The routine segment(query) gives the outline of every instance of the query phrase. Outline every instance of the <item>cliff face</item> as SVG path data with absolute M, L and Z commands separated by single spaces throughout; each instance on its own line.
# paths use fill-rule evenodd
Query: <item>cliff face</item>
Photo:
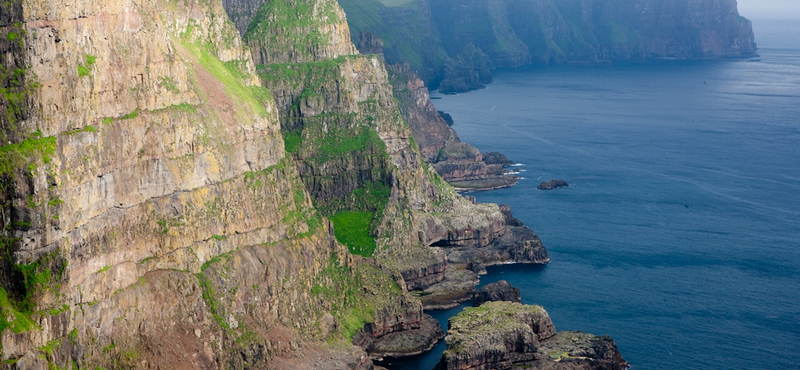
M 356 53 L 342 9 L 333 1 L 294 0 L 269 2 L 138 0 L 112 2 L 17 0 L 0 4 L 2 146 L 0 150 L 1 205 L 0 355 L 3 368 L 285 368 L 289 362 L 312 368 L 371 368 L 365 350 L 410 353 L 421 350 L 441 335 L 409 291 L 460 278 L 454 271 L 473 263 L 547 262 L 546 251 L 531 230 L 512 223 L 498 205 L 476 204 L 458 195 L 422 158 L 398 106 L 381 59 Z M 404 336 L 414 338 L 419 349 L 403 347 Z M 232 23 L 223 7 L 235 9 Z M 255 14 L 250 21 L 234 15 Z
M 387 54 L 388 63 L 411 61 L 412 68 L 426 71 L 433 69 L 441 71 L 438 75 L 420 74 L 430 86 L 438 87 L 440 80 L 447 91 L 458 92 L 481 87 L 468 70 L 479 70 L 481 63 L 463 61 L 459 57 L 470 44 L 486 54 L 494 67 L 515 67 L 530 64 L 568 63 L 606 64 L 614 61 L 660 59 L 708 59 L 755 56 L 757 51 L 750 21 L 738 15 L 736 0 L 670 0 L 662 1 L 640 0 L 582 0 L 553 2 L 548 0 L 419 0 L 415 6 L 430 9 L 432 28 L 439 30 L 435 37 L 423 35 L 423 45 L 435 43 L 446 50 L 447 56 L 441 63 L 426 63 L 419 69 L 416 53 Z M 395 37 L 396 30 L 381 26 L 391 18 L 395 23 L 404 13 L 393 7 L 373 17 L 354 17 L 350 20 L 356 28 L 369 30 L 384 38 Z M 342 3 L 348 13 L 361 14 L 363 8 L 381 6 L 379 0 L 353 0 Z M 416 37 L 404 41 L 408 46 L 417 43 Z M 425 50 L 435 50 L 437 46 L 428 46 Z
M 3 282 L 0 297 L 3 367 L 30 369 L 53 367 L 118 367 L 239 368 L 288 355 L 295 356 L 302 340 L 350 338 L 368 322 L 376 308 L 420 313 L 406 321 L 422 320 L 420 303 L 404 293 L 403 279 L 385 271 L 385 267 L 352 255 L 334 239 L 331 225 L 317 212 L 291 158 L 285 154 L 277 108 L 269 91 L 260 86 L 251 58 L 220 3 L 152 1 L 108 3 L 87 2 L 27 1 L 12 3 L 11 13 L 3 13 L 3 32 L 10 58 L 5 58 L 4 76 L 3 131 L 9 144 L 2 146 Z M 331 354 L 330 367 L 369 367 L 361 349 L 353 348 Z M 327 349 L 303 351 L 311 360 Z

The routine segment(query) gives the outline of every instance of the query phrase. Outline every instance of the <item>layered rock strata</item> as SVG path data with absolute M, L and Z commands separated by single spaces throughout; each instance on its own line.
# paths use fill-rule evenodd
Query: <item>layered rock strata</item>
M 12 4 L 15 22 L 2 27 L 22 47 L 15 55 L 16 84 L 25 87 L 25 98 L 3 103 L 7 144 L 2 147 L 3 271 L 12 275 L 2 285 L 2 366 L 22 369 L 48 367 L 241 367 L 295 352 L 303 339 L 346 338 L 364 325 L 356 312 L 393 305 L 422 307 L 405 293 L 402 281 L 353 255 L 334 239 L 330 224 L 316 212 L 291 159 L 286 157 L 275 104 L 268 91 L 260 86 L 250 57 L 220 3 L 151 1 L 90 3 L 26 1 Z
M 440 367 L 447 370 L 528 368 L 541 369 L 597 369 L 620 370 L 625 369 L 629 366 L 619 353 L 615 343 L 608 337 L 599 337 L 578 332 L 563 332 L 557 333 L 547 312 L 541 306 L 530 306 L 509 302 L 487 302 L 479 307 L 466 309 L 451 319 L 446 339 L 447 349 L 443 355 Z

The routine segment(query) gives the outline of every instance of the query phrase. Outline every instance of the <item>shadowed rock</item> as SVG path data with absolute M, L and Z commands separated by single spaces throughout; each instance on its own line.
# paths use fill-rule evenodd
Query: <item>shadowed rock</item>
M 495 283 L 488 284 L 474 293 L 473 298 L 473 307 L 477 307 L 487 302 L 500 301 L 521 302 L 520 290 L 504 280 L 502 280 Z
M 551 190 L 556 189 L 562 187 L 569 187 L 568 183 L 562 180 L 556 179 L 554 179 L 548 182 L 542 182 L 537 188 L 541 190 Z

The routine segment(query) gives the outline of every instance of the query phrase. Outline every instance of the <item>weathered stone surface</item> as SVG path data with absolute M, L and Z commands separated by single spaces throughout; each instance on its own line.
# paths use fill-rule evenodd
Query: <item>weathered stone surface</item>
M 536 361 L 522 364 L 532 369 L 551 370 L 623 370 L 629 367 L 627 362 L 622 357 L 618 350 L 615 342 L 609 336 L 600 336 L 579 332 L 564 331 L 556 333 L 552 338 L 540 342 Z
M 367 348 L 369 352 L 379 353 L 383 356 L 388 356 L 399 357 L 420 354 L 429 351 L 440 339 L 444 338 L 444 333 L 438 321 L 429 315 L 425 314 L 419 324 L 419 328 L 396 331 L 385 335 L 373 343 Z
M 466 309 L 450 319 L 448 334 L 446 338 L 447 349 L 443 355 L 442 362 L 445 368 L 462 370 L 471 369 L 509 369 L 516 363 L 536 359 L 539 343 L 554 336 L 556 332 L 547 312 L 541 306 L 530 306 L 509 302 L 488 302 L 479 307 Z
M 477 274 L 470 270 L 458 268 L 447 268 L 445 279 L 440 282 L 431 285 L 422 290 L 413 292 L 420 300 L 426 310 L 435 310 L 448 309 L 456 307 L 461 303 L 470 299 L 475 291 L 475 288 L 479 282 Z
M 505 280 L 502 280 L 497 282 L 485 285 L 473 294 L 473 307 L 477 307 L 487 302 L 500 301 L 521 302 L 521 297 L 519 289 L 513 286 Z

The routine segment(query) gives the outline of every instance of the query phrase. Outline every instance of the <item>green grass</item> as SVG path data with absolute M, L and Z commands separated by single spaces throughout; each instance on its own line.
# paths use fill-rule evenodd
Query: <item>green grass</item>
M 285 147 L 285 151 L 288 153 L 298 153 L 299 149 L 302 139 L 302 131 L 298 130 L 293 131 L 282 131 Z
M 27 332 L 36 327 L 36 325 L 31 318 L 31 313 L 22 312 L 13 301 L 9 299 L 6 291 L 2 288 L 0 288 L 0 333 L 9 327 L 15 333 Z
M 327 6 L 323 9 L 316 9 L 318 2 L 315 0 L 273 0 L 266 2 L 261 6 L 251 22 L 244 37 L 245 41 L 257 39 L 262 39 L 276 30 L 292 28 L 318 26 L 328 24 L 334 24 L 340 21 L 336 14 L 335 8 L 326 2 Z M 318 14 L 315 20 L 314 13 L 317 10 Z
M 137 109 L 132 112 L 124 115 L 119 119 L 125 120 L 134 119 L 138 117 L 139 115 L 139 110 Z
M 370 232 L 370 225 L 374 217 L 374 213 L 370 212 L 340 212 L 330 218 L 334 225 L 335 236 L 338 241 L 347 246 L 351 253 L 367 257 L 372 256 L 376 247 L 375 241 Z
M 91 76 L 91 70 L 92 66 L 96 63 L 96 56 L 88 55 L 84 55 L 85 60 L 85 64 L 79 64 L 77 68 L 78 69 L 79 77 Z
M 21 142 L 0 147 L 0 176 L 4 176 L 12 177 L 14 170 L 18 167 L 22 166 L 24 162 L 28 162 L 28 170 L 32 171 L 35 167 L 32 162 L 41 157 L 43 163 L 49 164 L 55 154 L 55 150 L 57 143 L 56 137 L 44 137 L 40 131 L 34 132 L 30 137 Z

